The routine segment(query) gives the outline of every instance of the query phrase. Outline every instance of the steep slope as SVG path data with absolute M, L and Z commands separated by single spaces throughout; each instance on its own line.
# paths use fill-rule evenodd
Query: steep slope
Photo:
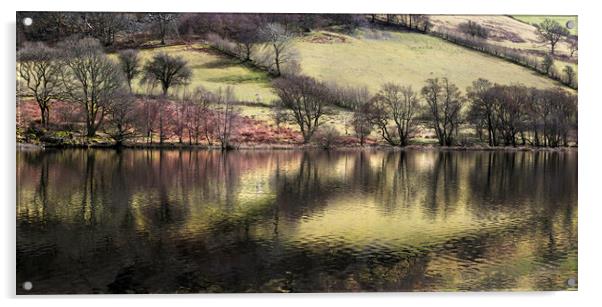
M 164 52 L 172 56 L 180 56 L 188 61 L 193 74 L 191 82 L 188 86 L 187 90 L 194 90 L 195 87 L 202 86 L 209 90 L 214 91 L 221 87 L 232 86 L 238 99 L 246 101 L 261 102 L 269 102 L 275 98 L 271 90 L 270 79 L 266 73 L 257 69 L 242 65 L 238 60 L 227 57 L 205 45 L 201 44 L 193 44 L 189 45 L 181 45 L 153 48 L 140 50 L 140 56 L 143 63 L 150 59 L 155 53 Z M 150 91 L 154 93 L 158 93 L 160 89 L 158 87 L 151 90 L 139 83 L 140 77 L 134 83 L 134 91 L 141 93 Z M 183 88 L 177 88 L 173 91 L 180 93 L 185 90 Z
M 398 82 L 412 86 L 416 89 L 420 89 L 428 78 L 447 77 L 463 90 L 478 78 L 484 78 L 501 84 L 522 83 L 526 85 L 541 88 L 559 86 L 559 83 L 532 71 L 504 60 L 462 47 L 432 36 L 411 32 L 398 32 L 375 30 L 365 28 L 350 36 L 319 32 L 298 41 L 294 46 L 299 54 L 299 62 L 303 73 L 323 80 L 334 81 L 343 85 L 366 86 L 374 93 L 384 82 Z M 325 36 L 331 39 L 316 39 L 320 36 Z
M 572 35 L 578 35 L 578 20 L 577 16 L 553 16 L 531 15 L 513 15 L 512 17 L 523 22 L 533 25 L 541 23 L 546 18 L 552 19 L 558 21 L 561 25 L 565 25 L 569 21 L 573 21 L 575 26 L 569 30 Z
M 541 16 L 537 15 L 521 16 L 489 15 L 431 15 L 430 18 L 434 26 L 434 30 L 439 32 L 456 31 L 460 24 L 470 21 L 474 22 L 484 27 L 489 30 L 489 36 L 487 42 L 491 44 L 507 47 L 523 51 L 527 54 L 542 59 L 545 54 L 549 52 L 549 46 L 541 42 L 536 33 L 537 29 L 534 25 L 539 23 L 548 18 L 558 21 L 561 25 L 565 25 L 567 20 L 573 20 L 577 24 L 577 16 Z M 570 44 L 565 40 L 561 40 L 556 47 L 556 68 L 561 72 L 565 65 L 571 65 L 577 71 L 577 56 L 570 57 Z M 577 29 L 570 29 L 572 35 L 577 35 Z

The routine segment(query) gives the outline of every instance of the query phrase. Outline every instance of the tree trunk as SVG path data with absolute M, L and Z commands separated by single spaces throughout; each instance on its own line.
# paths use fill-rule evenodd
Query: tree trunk
M 87 132 L 86 136 L 90 138 L 95 136 L 96 132 L 96 130 L 93 124 L 88 124 L 87 127 Z
M 245 48 L 246 52 L 245 57 L 243 61 L 246 62 L 250 61 L 251 59 L 250 60 L 251 50 L 251 45 L 249 44 L 245 44 Z
M 163 144 L 164 142 L 164 136 L 163 121 L 163 117 L 161 114 L 159 121 L 159 130 L 160 144 Z
M 41 123 L 42 127 L 47 128 L 48 124 L 48 108 L 46 107 L 40 107 L 41 115 Z
M 280 66 L 280 62 L 279 51 L 276 45 L 274 45 L 275 53 L 275 58 L 276 72 L 276 76 L 280 76 L 281 74 Z

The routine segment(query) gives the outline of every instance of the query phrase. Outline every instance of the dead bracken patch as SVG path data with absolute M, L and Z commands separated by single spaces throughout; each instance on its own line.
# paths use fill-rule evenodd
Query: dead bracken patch
M 270 125 L 265 122 L 252 119 L 245 116 L 239 119 L 239 128 L 236 134 L 233 136 L 232 141 L 239 144 L 297 144 L 301 143 L 303 139 L 300 133 L 288 127 L 280 126 L 282 127 L 277 127 L 274 125 Z
M 348 40 L 348 38 L 344 36 L 332 33 L 325 32 L 321 32 L 321 33 L 314 35 L 309 36 L 304 39 L 306 41 L 312 43 L 326 44 L 341 43 L 346 43 Z

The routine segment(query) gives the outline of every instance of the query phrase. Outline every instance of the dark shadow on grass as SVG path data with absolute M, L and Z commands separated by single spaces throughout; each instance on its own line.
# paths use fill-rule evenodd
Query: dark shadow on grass
M 268 78 L 266 76 L 256 75 L 246 76 L 234 75 L 230 75 L 228 76 L 212 78 L 207 79 L 207 81 L 211 82 L 220 83 L 235 84 L 250 83 L 258 83 L 269 82 Z
M 213 69 L 220 69 L 232 67 L 240 65 L 239 64 L 239 63 L 230 59 L 223 58 L 219 58 L 219 59 L 206 63 L 200 65 L 198 66 L 202 68 Z

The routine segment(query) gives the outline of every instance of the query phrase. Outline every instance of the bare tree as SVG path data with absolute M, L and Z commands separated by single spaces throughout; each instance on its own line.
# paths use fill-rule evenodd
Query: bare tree
M 281 101 L 277 100 L 277 101 L 272 102 L 273 108 L 272 107 L 271 117 L 274 121 L 277 129 L 280 129 L 281 124 L 285 123 L 289 121 L 289 117 L 287 112 Z
M 187 63 L 183 58 L 176 56 L 171 56 L 162 52 L 157 54 L 149 61 L 144 65 L 143 70 L 144 74 L 141 80 L 142 83 L 148 83 L 152 85 L 160 84 L 162 89 L 162 95 L 167 96 L 169 88 L 173 86 L 189 84 L 192 74 L 191 70 L 188 68 Z
M 374 124 L 375 107 L 372 101 L 365 101 L 365 102 L 357 106 L 353 113 L 353 116 L 351 122 L 356 136 L 360 142 L 360 146 L 364 146 L 367 137 L 371 134 Z
M 550 46 L 550 52 L 553 56 L 555 53 L 555 48 L 557 43 L 564 37 L 568 36 L 570 33 L 568 30 L 555 20 L 547 19 L 547 18 L 537 26 L 537 33 L 540 39 L 544 42 Z
M 577 129 L 577 112 L 578 108 L 577 103 L 577 96 L 570 93 L 560 88 L 552 89 L 552 90 L 562 93 L 555 96 L 559 98 L 558 103 L 556 106 L 556 112 L 557 116 L 555 121 L 558 126 L 557 132 L 560 137 L 560 141 L 558 145 L 568 146 L 568 134 L 571 129 Z
M 568 130 L 576 128 L 576 101 L 574 96 L 561 89 L 553 89 L 541 90 L 534 88 L 528 88 L 522 84 L 506 85 L 492 85 L 484 80 L 480 79 L 472 83 L 474 87 L 468 88 L 468 96 L 472 102 L 470 113 L 492 123 L 488 124 L 489 134 L 489 145 L 496 146 L 502 144 L 506 146 L 516 146 L 520 141 L 522 145 L 531 144 L 537 146 L 558 146 L 562 144 L 568 144 Z
M 541 110 L 540 115 L 543 122 L 543 145 L 553 147 L 564 145 L 568 146 L 568 132 L 572 127 L 576 127 L 577 119 L 577 101 L 576 96 L 571 94 L 560 88 L 555 88 L 542 91 L 540 95 L 540 103 Z
M 272 60 L 268 67 L 271 71 L 272 69 L 277 77 L 282 74 L 282 66 L 293 59 L 292 44 L 293 35 L 284 28 L 281 24 L 275 23 L 267 23 L 261 30 L 260 34 L 266 45 L 265 46 L 271 50 Z
M 124 50 L 119 52 L 119 59 L 121 64 L 121 68 L 127 81 L 130 92 L 132 92 L 132 80 L 139 75 L 140 71 L 140 61 L 137 50 L 130 49 Z
M 222 150 L 232 149 L 231 138 L 235 124 L 236 114 L 234 107 L 236 100 L 232 86 L 227 86 L 225 90 L 220 87 L 214 96 L 214 104 L 217 138 L 219 139 Z
M 70 40 L 61 45 L 62 59 L 61 77 L 67 99 L 83 106 L 85 113 L 86 134 L 89 138 L 95 136 L 96 132 L 103 122 L 109 106 L 119 95 L 123 89 L 124 79 L 119 66 L 108 58 L 104 53 L 98 39 L 86 38 L 78 41 Z
M 491 89 L 494 93 L 495 104 L 498 122 L 499 135 L 503 141 L 505 146 L 516 146 L 517 135 L 523 135 L 525 116 L 528 89 L 524 86 L 515 85 L 505 86 L 496 85 Z M 526 141 L 524 135 L 522 138 L 524 144 Z
M 148 98 L 143 100 L 143 108 L 142 113 L 139 119 L 140 121 L 140 126 L 144 126 L 144 132 L 147 139 L 147 143 L 152 144 L 153 142 L 153 135 L 158 129 L 157 125 L 158 125 L 160 115 L 162 112 L 161 108 L 162 104 L 159 100 Z
M 325 86 L 311 77 L 295 75 L 276 79 L 273 83 L 276 92 L 285 108 L 292 112 L 292 117 L 299 127 L 302 134 L 304 143 L 308 143 L 316 130 L 321 123 L 320 120 L 325 112 L 325 108 L 329 103 L 329 94 Z
M 491 146 L 497 146 L 497 139 L 496 135 L 497 127 L 497 115 L 495 111 L 495 101 L 491 91 L 490 90 L 493 85 L 490 81 L 483 79 L 478 79 L 472 83 L 472 86 L 467 88 L 467 98 L 471 101 L 470 112 L 475 120 L 483 121 L 488 133 L 488 144 Z
M 262 18 L 257 14 L 234 14 L 230 15 L 226 15 L 232 19 L 228 29 L 230 29 L 228 36 L 237 42 L 239 57 L 245 62 L 250 61 L 257 44 L 261 41 L 260 27 L 262 26 Z
M 60 75 L 61 66 L 57 61 L 57 54 L 56 50 L 48 47 L 42 43 L 27 45 L 19 51 L 18 56 L 17 71 L 20 78 L 24 84 L 25 93 L 34 97 L 37 103 L 41 113 L 41 123 L 43 127 L 47 127 L 49 120 L 50 107 L 53 100 L 59 97 L 62 91 Z
M 457 87 L 446 78 L 440 80 L 436 78 L 426 80 L 427 85 L 422 88 L 422 94 L 428 106 L 430 117 L 440 145 L 450 146 L 454 144 L 454 134 L 457 133 L 461 118 L 461 109 L 464 101 Z
M 85 33 L 95 38 L 99 39 L 104 46 L 110 46 L 114 44 L 116 35 L 120 32 L 126 30 L 129 24 L 129 20 L 128 15 L 124 13 L 104 12 L 87 12 L 82 14 L 81 19 L 83 23 L 82 27 Z
M 391 20 L 391 16 L 395 17 L 395 20 L 400 24 L 412 29 L 424 32 L 427 32 L 432 25 L 430 19 L 428 15 L 420 14 L 403 14 L 401 15 L 387 15 L 387 20 Z
M 115 101 L 107 107 L 108 111 L 107 122 L 108 126 L 104 131 L 116 142 L 116 146 L 120 146 L 128 139 L 132 138 L 135 134 L 136 120 L 137 120 L 136 115 L 135 100 L 133 96 L 127 93 L 121 93 L 115 97 Z
M 191 100 L 192 105 L 190 107 L 190 119 L 188 128 L 190 140 L 194 139 L 195 144 L 199 144 L 200 137 L 203 130 L 208 143 L 211 144 L 208 127 L 209 127 L 209 107 L 211 102 L 215 100 L 212 93 L 199 86 L 195 90 L 192 95 Z
M 156 30 L 160 40 L 160 45 L 165 45 L 165 40 L 171 25 L 175 30 L 178 27 L 174 24 L 177 20 L 178 14 L 170 13 L 149 13 L 145 18 L 152 23 Z
M 374 100 L 376 104 L 376 124 L 381 132 L 381 136 L 391 145 L 396 146 L 404 146 L 408 145 L 409 140 L 415 128 L 415 118 L 419 108 L 419 103 L 416 94 L 411 87 L 390 83 L 383 85 L 381 90 L 376 96 Z M 390 127 L 391 122 L 393 123 L 393 127 Z
M 568 39 L 569 47 L 570 57 L 573 57 L 576 51 L 577 53 L 578 49 L 578 40 L 577 36 L 574 36 Z
M 416 16 L 415 19 L 416 29 L 418 29 L 422 31 L 423 32 L 427 32 L 431 29 L 432 25 L 432 24 L 428 15 L 420 14 L 422 15 L 414 15 Z
M 178 138 L 178 142 L 183 145 L 184 137 L 185 133 L 188 126 L 189 126 L 188 122 L 192 111 L 192 102 L 188 95 L 184 94 L 182 99 L 176 100 L 173 106 L 173 116 L 171 116 L 171 120 L 173 124 L 173 132 Z

